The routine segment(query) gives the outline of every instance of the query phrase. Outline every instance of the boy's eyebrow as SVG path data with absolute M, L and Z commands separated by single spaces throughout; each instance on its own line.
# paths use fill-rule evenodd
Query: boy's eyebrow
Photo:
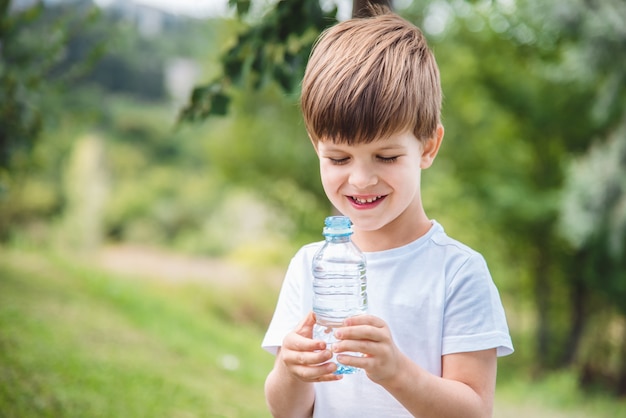
M 398 152 L 403 151 L 407 148 L 401 144 L 386 144 L 374 149 L 374 151 L 379 152 L 389 152 L 387 151 Z M 331 153 L 342 153 L 347 151 L 346 148 L 341 145 L 327 145 L 324 150 L 324 152 Z M 348 150 L 351 146 L 347 146 Z
M 388 144 L 383 146 L 377 149 L 379 150 L 396 150 L 405 149 L 405 146 L 401 144 Z

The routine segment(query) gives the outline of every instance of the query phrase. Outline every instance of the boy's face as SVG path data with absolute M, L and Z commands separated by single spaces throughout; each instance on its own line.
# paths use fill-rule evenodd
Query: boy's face
M 420 192 L 421 169 L 429 167 L 439 147 L 440 139 L 427 141 L 423 144 L 409 131 L 396 134 L 387 139 L 376 140 L 368 144 L 347 145 L 334 143 L 330 141 L 320 141 L 315 146 L 320 162 L 320 173 L 324 190 L 332 204 L 344 215 L 349 217 L 354 224 L 355 231 L 382 231 L 389 227 L 391 231 L 416 226 L 412 223 L 421 221 L 419 214 L 423 213 Z

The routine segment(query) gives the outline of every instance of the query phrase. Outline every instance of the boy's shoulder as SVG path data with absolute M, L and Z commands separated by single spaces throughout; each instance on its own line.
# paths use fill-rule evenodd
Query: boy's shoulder
M 461 277 L 490 277 L 488 270 L 487 263 L 483 255 L 478 251 L 458 240 L 448 236 L 440 225 L 433 221 L 434 226 L 439 226 L 433 234 L 430 240 L 432 247 L 436 249 L 430 260 L 438 258 L 441 265 L 445 266 L 445 270 L 456 273 L 450 277 L 455 277 L 458 272 L 464 272 Z
M 456 239 L 449 236 L 445 231 L 442 225 L 437 222 L 438 221 L 433 220 L 433 226 L 430 232 L 432 232 L 430 237 L 430 241 L 435 245 L 444 247 L 448 246 L 456 249 L 460 252 L 466 253 L 468 255 L 479 255 L 479 252 L 472 248 L 466 244 Z
M 323 245 L 324 241 L 317 241 L 306 244 L 299 248 L 292 258 L 292 262 L 300 260 L 312 260 L 315 254 L 319 249 Z

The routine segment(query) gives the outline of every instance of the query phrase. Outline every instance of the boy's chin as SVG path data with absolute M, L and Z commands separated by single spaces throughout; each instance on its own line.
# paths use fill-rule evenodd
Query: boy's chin
M 357 213 L 353 218 L 350 218 L 353 224 L 353 229 L 357 232 L 375 232 L 383 229 L 386 225 L 388 223 L 378 217 L 374 219 L 360 218 Z

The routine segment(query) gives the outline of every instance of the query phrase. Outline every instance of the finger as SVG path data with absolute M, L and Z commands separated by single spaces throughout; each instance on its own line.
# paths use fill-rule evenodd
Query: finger
M 332 351 L 337 354 L 342 353 L 347 354 L 354 353 L 358 353 L 367 356 L 367 357 L 380 355 L 384 350 L 383 348 L 385 345 L 367 340 L 343 340 L 332 345 Z
M 354 325 L 339 328 L 335 330 L 335 337 L 340 340 L 366 340 L 378 342 L 385 341 L 388 339 L 388 332 L 386 332 L 386 328 L 380 328 L 369 325 Z
M 330 362 L 314 366 L 294 366 L 290 368 L 291 372 L 301 380 L 309 382 L 319 382 L 339 380 L 342 377 L 334 374 L 337 368 L 336 363 Z
M 327 349 L 326 348 L 326 344 L 322 341 L 318 340 L 314 340 L 309 337 L 302 336 L 296 331 L 288 334 L 283 341 L 282 347 L 287 350 L 301 352 L 313 352 Z
M 311 338 L 312 336 L 313 328 L 315 324 L 316 320 L 315 316 L 313 312 L 309 312 L 309 313 L 298 325 L 295 330 L 296 333 L 304 337 Z
M 357 356 L 345 354 L 341 354 L 337 356 L 337 361 L 346 366 L 350 366 L 367 370 L 371 361 L 370 357 L 362 356 Z
M 323 350 L 315 352 L 283 350 L 282 355 L 283 362 L 287 365 L 292 367 L 299 366 L 317 366 L 328 361 L 332 358 L 332 354 L 330 350 Z
M 325 342 L 317 341 L 312 339 L 313 329 L 315 322 L 315 316 L 312 311 L 295 327 L 294 331 L 288 334 L 283 341 L 282 346 L 291 350 L 300 351 L 313 351 L 324 350 L 326 346 Z
M 345 326 L 368 325 L 379 328 L 383 328 L 387 326 L 385 321 L 378 317 L 371 315 L 362 314 L 364 315 L 358 315 L 345 319 L 343 325 Z

